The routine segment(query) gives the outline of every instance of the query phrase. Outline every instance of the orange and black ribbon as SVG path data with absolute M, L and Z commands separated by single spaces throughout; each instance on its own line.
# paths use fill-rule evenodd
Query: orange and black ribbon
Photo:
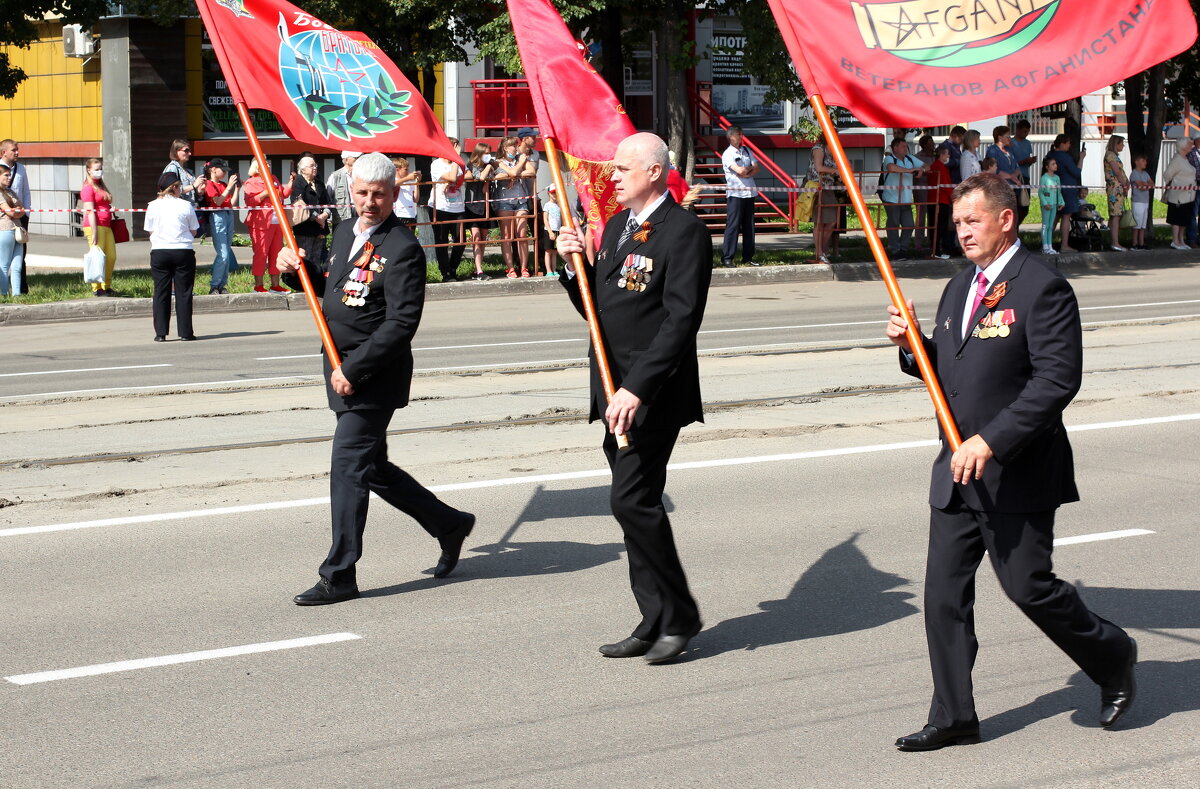
M 1007 288 L 1007 280 L 993 287 L 992 292 L 982 299 L 982 303 L 989 309 L 994 308 L 1005 295 Z
M 632 237 L 640 243 L 646 243 L 653 229 L 650 221 L 644 221 L 639 230 L 633 233 Z

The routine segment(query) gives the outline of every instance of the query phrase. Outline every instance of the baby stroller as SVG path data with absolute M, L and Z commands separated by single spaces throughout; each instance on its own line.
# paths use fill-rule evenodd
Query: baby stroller
M 1099 251 L 1103 249 L 1102 230 L 1106 230 L 1107 226 L 1095 212 L 1083 211 L 1071 217 L 1071 226 L 1069 230 L 1069 245 L 1074 249 L 1081 251 Z

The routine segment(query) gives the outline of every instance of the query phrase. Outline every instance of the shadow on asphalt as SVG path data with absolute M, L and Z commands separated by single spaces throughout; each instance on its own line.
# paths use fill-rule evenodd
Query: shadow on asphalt
M 1145 660 L 1145 645 L 1139 641 L 1139 660 L 1136 671 L 1138 694 L 1134 705 L 1120 722 L 1113 727 L 1114 732 L 1148 727 L 1173 714 L 1200 710 L 1200 659 L 1174 662 Z M 1098 717 L 1100 702 L 1099 688 L 1083 672 L 1076 672 L 1068 681 L 1068 686 L 1045 694 L 1022 706 L 992 716 L 981 721 L 981 733 L 986 740 L 996 739 L 1014 733 L 1040 721 L 1069 712 L 1073 723 L 1082 727 L 1099 729 Z
M 1136 639 L 1138 630 L 1149 631 L 1164 637 L 1200 646 L 1200 639 L 1162 630 L 1200 629 L 1200 590 L 1086 587 L 1076 582 L 1086 604 L 1100 615 L 1133 632 Z M 1114 730 L 1144 728 L 1176 713 L 1200 710 L 1200 659 L 1175 662 L 1148 660 L 1152 656 L 1146 639 L 1139 639 L 1139 662 L 1137 668 L 1138 696 L 1134 706 Z M 1076 672 L 1068 681 L 1068 686 L 1045 694 L 1025 705 L 993 716 L 981 722 L 984 738 L 992 739 L 1016 732 L 1043 719 L 1070 712 L 1072 723 L 1098 729 L 1099 689 L 1084 673 Z
M 262 336 L 283 334 L 283 330 L 267 330 L 265 331 L 250 331 L 234 332 L 212 333 L 197 333 L 197 340 L 211 340 L 233 338 Z
M 829 549 L 802 574 L 786 598 L 761 602 L 758 612 L 720 622 L 702 632 L 692 643 L 681 662 L 701 659 L 736 650 L 753 650 L 760 647 L 871 629 L 917 613 L 918 609 L 907 601 L 915 597 L 911 592 L 894 590 L 910 583 L 906 578 L 875 568 L 856 544 L 859 534 L 855 533 L 845 541 Z
M 473 546 L 469 537 L 460 561 L 450 578 L 442 580 L 427 578 L 363 592 L 362 597 L 376 597 L 407 593 L 451 582 L 564 573 L 585 570 L 620 559 L 625 549 L 623 541 L 600 544 L 565 540 L 521 541 L 515 539 L 522 527 L 541 522 L 559 522 L 568 524 L 577 517 L 607 517 L 611 525 L 605 525 L 606 533 L 620 534 L 619 528 L 611 519 L 608 484 L 581 489 L 548 490 L 541 484 L 531 494 L 522 511 L 496 543 Z M 668 497 L 663 497 L 667 512 L 673 511 L 673 505 Z M 487 513 L 479 515 L 481 522 L 486 523 Z M 436 557 L 436 546 L 431 546 L 431 557 Z M 432 573 L 432 566 L 424 572 Z

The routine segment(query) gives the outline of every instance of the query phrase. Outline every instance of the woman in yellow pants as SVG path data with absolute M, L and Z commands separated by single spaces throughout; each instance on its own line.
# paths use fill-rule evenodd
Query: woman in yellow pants
M 99 297 L 116 295 L 111 286 L 116 260 L 116 246 L 111 226 L 112 219 L 111 200 L 111 193 L 104 184 L 103 177 L 102 160 L 98 158 L 88 158 L 85 163 L 85 179 L 80 191 L 82 205 L 84 214 L 83 229 L 90 246 L 98 246 L 105 253 L 105 277 L 103 283 L 91 283 L 94 295 Z

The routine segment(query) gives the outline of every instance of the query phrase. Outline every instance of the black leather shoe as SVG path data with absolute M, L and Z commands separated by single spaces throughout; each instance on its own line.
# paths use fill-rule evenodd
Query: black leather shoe
M 448 534 L 438 538 L 442 552 L 433 574 L 434 578 L 443 578 L 448 576 L 455 568 L 458 563 L 463 543 L 474 527 L 476 520 L 475 515 L 464 512 L 465 518 L 460 526 Z
M 359 590 L 355 584 L 339 586 L 335 586 L 328 580 L 323 577 L 314 587 L 294 597 L 295 604 L 303 606 L 323 605 L 332 604 L 360 597 Z
M 702 629 L 702 623 L 697 623 L 694 629 L 685 634 L 660 636 L 644 657 L 645 661 L 650 664 L 658 664 L 672 661 L 681 655 L 686 649 L 689 642 Z
M 182 341 L 195 341 L 197 338 L 193 335 L 188 335 L 186 336 L 181 336 L 180 339 Z
M 166 340 L 165 336 L 161 335 L 157 335 L 153 338 L 155 342 L 165 342 Z
M 618 658 L 638 657 L 646 654 L 654 646 L 652 642 L 631 636 L 617 643 L 603 645 L 599 647 L 600 653 L 607 657 Z
M 1118 721 L 1133 704 L 1136 694 L 1136 684 L 1134 670 L 1137 659 L 1137 642 L 1130 638 L 1130 655 L 1126 666 L 1112 682 L 1101 686 L 1101 706 L 1099 722 L 1104 727 L 1110 727 Z
M 900 751 L 928 751 L 935 750 L 952 745 L 976 744 L 980 741 L 978 724 L 957 728 L 941 728 L 931 725 L 927 725 L 919 732 L 899 738 L 895 744 Z

